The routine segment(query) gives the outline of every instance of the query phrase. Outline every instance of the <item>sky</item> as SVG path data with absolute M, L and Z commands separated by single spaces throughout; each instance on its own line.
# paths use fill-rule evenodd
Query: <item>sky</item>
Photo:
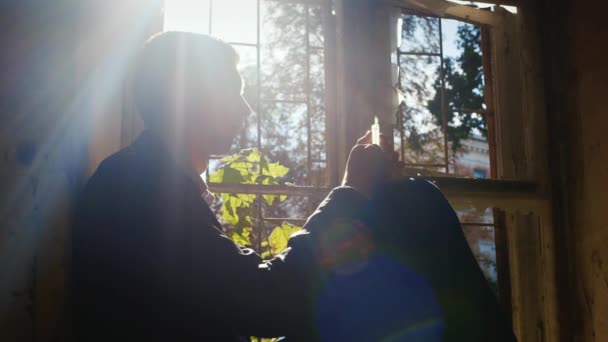
M 256 12 L 257 0 L 214 0 L 211 5 L 211 0 L 165 0 L 165 30 L 172 30 L 189 31 L 203 33 L 210 33 L 229 42 L 235 42 L 255 44 L 257 31 L 256 22 Z M 445 57 L 456 57 L 459 53 L 455 40 L 459 22 L 454 20 L 443 20 L 444 48 Z M 209 16 L 211 10 L 213 17 L 211 29 L 209 23 Z M 263 1 L 261 11 L 264 12 Z
M 257 16 L 257 0 L 216 0 L 211 2 L 210 0 L 165 0 L 165 30 L 171 30 L 188 31 L 202 33 L 210 33 L 229 42 L 236 42 L 254 44 L 256 43 L 257 30 L 256 22 Z M 212 11 L 212 22 L 210 28 L 209 21 L 209 15 Z
M 457 35 L 457 31 L 458 25 L 463 23 L 455 20 L 445 19 L 442 22 L 443 31 L 444 57 L 457 57 L 461 52 L 458 48 L 456 43 Z

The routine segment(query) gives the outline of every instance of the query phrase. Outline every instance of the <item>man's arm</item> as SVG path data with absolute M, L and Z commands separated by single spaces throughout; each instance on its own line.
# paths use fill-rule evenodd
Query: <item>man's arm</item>
M 190 249 L 201 251 L 195 258 L 207 272 L 196 272 L 199 276 L 197 284 L 211 286 L 218 295 L 212 299 L 223 316 L 231 319 L 236 331 L 242 335 L 305 337 L 314 328 L 314 292 L 320 285 L 320 278 L 323 273 L 352 262 L 360 256 L 370 252 L 370 245 L 365 225 L 370 194 L 389 175 L 390 157 L 378 145 L 369 145 L 372 133 L 368 133 L 358 141 L 350 153 L 342 186 L 333 190 L 306 223 L 304 231 L 291 237 L 286 251 L 269 262 L 261 263 L 261 259 L 253 251 L 238 247 L 219 231 L 193 229 L 199 235 Z M 195 247 L 205 241 L 210 241 L 211 249 L 203 252 Z M 209 278 L 210 273 L 219 275 Z
M 318 284 L 318 266 L 323 259 L 321 246 L 328 238 L 329 232 L 336 231 L 334 225 L 338 222 L 349 222 L 363 220 L 368 201 L 362 194 L 349 187 L 340 187 L 333 190 L 306 223 L 303 231 L 296 234 L 290 239 L 287 250 L 269 261 L 263 262 L 260 257 L 251 250 L 236 245 L 218 230 L 202 229 L 193 229 L 191 250 L 196 251 L 195 259 L 201 272 L 197 272 L 195 280 L 198 292 L 204 290 L 205 301 L 217 308 L 216 315 L 225 317 L 227 325 L 232 327 L 239 335 L 274 336 L 302 336 L 311 332 L 311 309 L 315 288 Z

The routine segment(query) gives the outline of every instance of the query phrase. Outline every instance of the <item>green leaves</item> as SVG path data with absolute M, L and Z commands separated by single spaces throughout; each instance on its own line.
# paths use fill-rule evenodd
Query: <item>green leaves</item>
M 268 236 L 260 229 L 254 229 L 254 204 L 272 206 L 277 200 L 282 202 L 286 199 L 286 195 L 266 195 L 223 193 L 221 197 L 222 202 L 221 217 L 228 235 L 235 243 L 244 246 L 256 247 L 263 257 L 271 257 L 281 252 L 286 248 L 289 236 L 302 228 L 284 222 L 281 226 L 276 226 Z M 236 154 L 221 159 L 222 164 L 217 171 L 209 175 L 209 181 L 215 183 L 240 184 L 275 185 L 280 185 L 279 179 L 287 174 L 291 170 L 277 162 L 270 163 L 267 158 L 256 148 L 242 150 Z M 265 221 L 261 226 L 268 225 Z
M 252 245 L 250 237 L 251 235 L 252 229 L 253 228 L 249 227 L 248 228 L 244 228 L 241 233 L 235 232 L 233 233 L 231 237 L 234 242 L 242 246 L 250 246 Z
M 278 342 L 279 340 L 279 338 L 265 338 L 251 337 L 251 342 Z
M 277 162 L 269 164 L 268 165 L 268 169 L 267 173 L 264 174 L 274 178 L 279 178 L 284 176 L 289 172 L 288 168 L 282 165 L 281 165 Z
M 303 227 L 296 226 L 286 222 L 282 226 L 278 226 L 273 230 L 268 239 L 269 249 L 270 253 L 274 255 L 278 254 L 282 252 L 287 248 L 289 239 L 292 234 L 301 230 Z

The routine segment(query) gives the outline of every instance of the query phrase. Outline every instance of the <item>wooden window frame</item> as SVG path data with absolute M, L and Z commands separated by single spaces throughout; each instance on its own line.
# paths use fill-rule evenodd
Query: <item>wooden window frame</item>
M 553 278 L 555 264 L 551 253 L 552 243 L 551 217 L 547 183 L 543 180 L 547 173 L 546 165 L 539 161 L 542 156 L 542 142 L 546 133 L 541 115 L 542 100 L 532 101 L 526 99 L 520 86 L 540 89 L 538 77 L 526 73 L 520 50 L 533 47 L 534 40 L 518 27 L 519 19 L 505 11 L 492 12 L 452 4 L 448 5 L 442 0 L 386 0 L 387 5 L 403 7 L 418 13 L 468 22 L 482 26 L 482 36 L 485 91 L 493 101 L 486 102 L 486 114 L 489 136 L 490 158 L 491 179 L 413 176 L 434 182 L 452 203 L 495 208 L 495 233 L 500 301 L 513 319 L 513 327 L 518 337 L 523 340 L 533 335 L 543 342 L 557 339 L 557 312 L 550 299 L 555 296 L 555 289 L 545 283 Z M 348 48 L 343 40 L 349 36 L 344 26 L 349 24 L 348 19 L 341 17 L 343 8 L 364 1 L 322 0 L 325 36 L 326 114 L 328 183 L 326 187 L 284 185 L 270 186 L 210 184 L 211 190 L 218 193 L 281 194 L 322 198 L 331 188 L 339 183 L 339 177 L 343 172 L 349 147 L 352 143 L 353 133 L 361 130 L 356 115 L 345 110 L 344 101 L 350 94 L 343 68 L 353 67 L 357 63 L 344 63 Z M 515 0 L 501 0 L 494 3 L 518 6 Z M 530 303 L 533 297 L 544 298 L 538 303 Z M 540 63 L 537 53 L 533 60 L 524 62 Z M 270 220 L 290 220 L 280 218 Z

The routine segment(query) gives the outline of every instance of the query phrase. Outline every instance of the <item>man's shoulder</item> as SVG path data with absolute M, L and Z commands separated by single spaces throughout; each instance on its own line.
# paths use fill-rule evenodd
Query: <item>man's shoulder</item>
M 134 178 L 143 179 L 154 177 L 154 173 L 158 170 L 159 165 L 145 154 L 131 146 L 127 146 L 104 159 L 99 165 L 90 180 L 97 179 L 118 181 L 133 180 Z
M 115 198 L 121 196 L 129 196 L 134 194 L 133 188 L 139 185 L 145 186 L 149 186 L 154 183 L 154 167 L 148 162 L 142 158 L 129 146 L 120 150 L 109 156 L 102 161 L 86 183 L 82 194 L 83 198 L 93 197 L 97 199 L 106 195 Z
M 128 146 L 112 154 L 102 161 L 99 165 L 95 173 L 95 174 L 99 174 L 104 175 L 104 174 L 113 172 L 120 171 L 125 168 L 138 164 L 138 155 L 132 146 Z

